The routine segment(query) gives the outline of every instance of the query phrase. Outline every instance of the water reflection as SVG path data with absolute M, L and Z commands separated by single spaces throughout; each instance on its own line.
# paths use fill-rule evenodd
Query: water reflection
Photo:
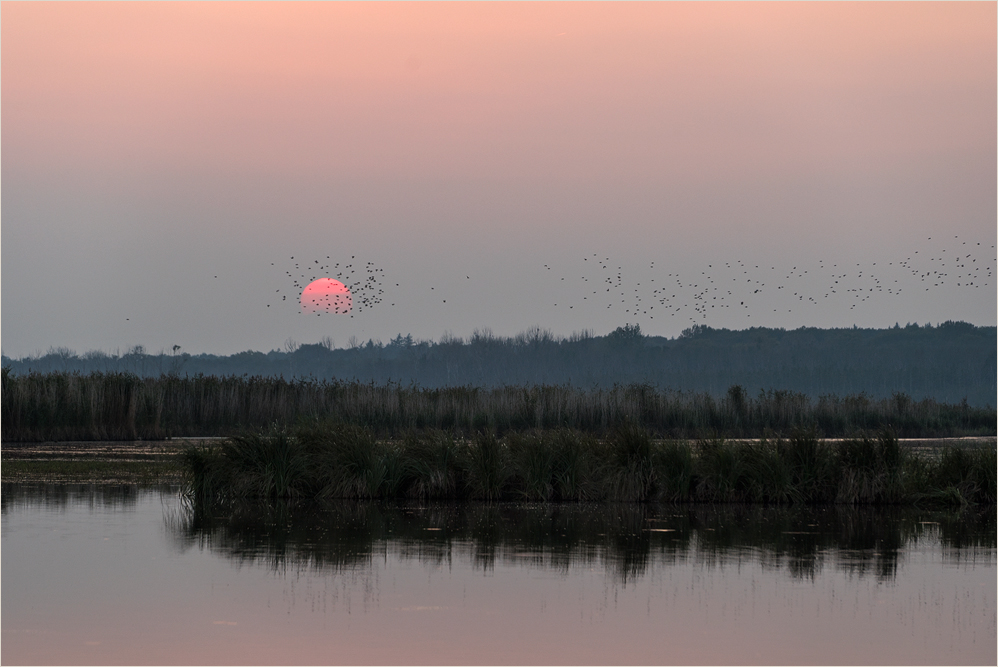
M 946 559 L 954 562 L 991 556 L 996 546 L 995 511 L 928 512 L 907 508 L 858 509 L 842 507 L 685 506 L 545 504 L 393 504 L 369 502 L 336 502 L 323 504 L 307 503 L 240 504 L 207 506 L 187 503 L 167 520 L 171 535 L 182 549 L 198 546 L 242 563 L 261 562 L 278 571 L 289 567 L 337 571 L 362 568 L 389 553 L 426 563 L 445 564 L 457 557 L 469 559 L 475 566 L 489 571 L 498 563 L 518 563 L 566 572 L 571 565 L 605 566 L 622 584 L 642 575 L 652 561 L 663 564 L 691 561 L 713 567 L 751 560 L 801 579 L 811 578 L 826 565 L 857 575 L 889 580 L 895 577 L 904 552 L 925 540 L 940 541 Z
M 132 484 L 37 484 L 3 483 L 0 493 L 0 513 L 5 514 L 15 509 L 36 508 L 59 511 L 75 506 L 101 507 L 107 509 L 134 509 L 141 494 L 150 492 L 175 493 L 180 489 L 177 485 L 139 486 Z
M 192 664 L 197 663 L 350 664 L 813 664 L 995 664 L 995 511 L 925 512 L 910 509 L 856 510 L 839 507 L 805 508 L 542 504 L 392 504 L 376 503 L 191 505 L 183 502 L 176 488 L 3 485 L 3 662 L 14 664 Z

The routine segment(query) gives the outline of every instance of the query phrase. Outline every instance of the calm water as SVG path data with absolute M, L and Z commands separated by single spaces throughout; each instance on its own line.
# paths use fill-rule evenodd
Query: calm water
M 557 663 L 877 663 L 996 664 L 996 514 L 796 509 L 545 505 L 396 505 L 345 503 L 323 506 L 190 507 L 171 489 L 3 485 L 2 502 L 2 659 L 3 663 Z

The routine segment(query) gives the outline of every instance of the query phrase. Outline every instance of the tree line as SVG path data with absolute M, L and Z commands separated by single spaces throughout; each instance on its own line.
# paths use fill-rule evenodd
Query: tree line
M 946 322 L 937 326 L 912 324 L 883 329 L 754 328 L 736 331 L 696 325 L 674 338 L 643 335 L 638 325 L 626 325 L 602 337 L 586 332 L 562 338 L 538 328 L 508 338 L 477 330 L 468 340 L 447 336 L 435 342 L 399 335 L 387 343 L 373 340 L 338 349 L 329 342 L 299 345 L 289 340 L 283 349 L 266 352 L 247 351 L 231 355 L 191 354 L 175 349 L 153 354 L 137 346 L 122 353 L 88 352 L 81 355 L 65 348 L 22 359 L 3 358 L 3 366 L 16 376 L 32 372 L 129 373 L 142 377 L 211 375 L 413 384 L 426 388 L 469 386 L 488 388 L 529 385 L 562 385 L 585 388 L 607 388 L 619 384 L 646 384 L 657 388 L 723 396 L 731 386 L 740 386 L 751 395 L 774 389 L 813 396 L 864 394 L 872 398 L 887 398 L 900 393 L 916 401 L 926 399 L 982 407 L 995 405 L 997 327 L 980 327 L 962 322 Z

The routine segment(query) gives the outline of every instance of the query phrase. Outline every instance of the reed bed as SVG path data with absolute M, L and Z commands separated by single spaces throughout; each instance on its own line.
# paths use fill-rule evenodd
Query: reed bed
M 534 385 L 493 388 L 459 387 L 431 389 L 410 385 L 210 376 L 141 378 L 129 373 L 34 373 L 17 376 L 4 369 L 2 377 L 2 438 L 6 442 L 152 439 L 183 436 L 228 436 L 277 424 L 289 426 L 321 418 L 363 427 L 380 438 L 397 437 L 414 430 L 443 430 L 469 435 L 486 429 L 502 437 L 505 433 L 566 428 L 602 436 L 629 423 L 638 424 L 660 438 L 760 437 L 811 429 L 823 437 L 849 437 L 889 427 L 900 437 L 987 436 L 996 434 L 996 409 L 912 399 L 904 394 L 877 400 L 864 396 L 821 396 L 816 400 L 795 392 L 771 390 L 752 396 L 736 385 L 721 397 L 635 385 L 587 389 L 570 386 Z
M 288 430 L 277 427 L 266 433 L 250 433 L 230 438 L 219 446 L 190 446 L 181 454 L 188 496 L 203 502 L 242 498 L 374 499 L 380 498 L 566 501 L 673 502 L 882 505 L 895 504 L 996 504 L 996 448 L 946 449 L 938 456 L 920 455 L 902 447 L 893 433 L 836 442 L 820 441 L 813 432 L 754 442 L 730 442 L 720 438 L 692 441 L 654 440 L 650 432 L 634 424 L 624 425 L 605 438 L 570 429 L 512 432 L 502 437 L 485 430 L 466 440 L 445 432 L 413 432 L 399 440 L 377 440 L 371 432 L 354 424 L 318 422 Z

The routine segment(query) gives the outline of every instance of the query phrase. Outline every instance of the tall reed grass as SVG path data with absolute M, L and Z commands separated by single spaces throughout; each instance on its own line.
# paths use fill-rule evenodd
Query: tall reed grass
M 995 504 L 996 448 L 949 449 L 936 458 L 902 448 L 892 433 L 837 442 L 820 441 L 813 432 L 757 442 L 731 442 L 718 438 L 694 442 L 654 440 L 648 431 L 629 423 L 603 439 L 569 429 L 511 433 L 503 437 L 485 431 L 466 441 L 442 432 L 413 432 L 401 440 L 377 441 L 370 432 L 352 425 L 316 423 L 301 427 L 233 437 L 218 447 L 188 447 L 183 454 L 188 496 L 204 501 L 244 498 L 383 498 L 569 501 L 758 503 L 775 504 Z
M 365 428 L 379 437 L 398 437 L 412 430 L 443 430 L 467 436 L 485 430 L 501 435 L 514 431 L 567 428 L 603 436 L 631 422 L 664 438 L 759 437 L 810 429 L 825 437 L 852 436 L 889 427 L 901 437 L 928 437 L 996 434 L 996 410 L 912 399 L 900 394 L 880 401 L 860 396 L 810 398 L 793 392 L 769 391 L 750 397 L 739 387 L 732 387 L 723 398 L 636 385 L 586 389 L 568 386 L 512 386 L 490 389 L 467 387 L 431 389 L 393 384 L 376 385 L 352 382 L 300 381 L 256 377 L 170 376 L 143 378 L 123 373 L 59 373 L 12 375 L 5 369 L 2 378 L 2 436 L 4 441 L 152 439 L 174 436 L 227 436 L 277 423 L 288 426 L 315 419 L 332 420 Z

